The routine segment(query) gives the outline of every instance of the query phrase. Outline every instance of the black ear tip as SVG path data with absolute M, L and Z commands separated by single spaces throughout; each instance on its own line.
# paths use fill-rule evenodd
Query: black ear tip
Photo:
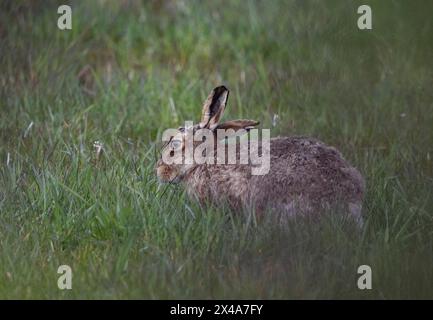
M 215 88 L 214 87 L 214 92 L 218 94 L 221 94 L 225 92 L 229 92 L 228 88 L 226 86 L 222 85 L 220 86 L 219 86 Z

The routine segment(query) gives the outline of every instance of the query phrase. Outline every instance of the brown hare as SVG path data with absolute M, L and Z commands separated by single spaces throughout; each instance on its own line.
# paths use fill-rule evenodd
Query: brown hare
M 192 134 L 201 129 L 207 129 L 216 136 L 217 129 L 231 129 L 235 132 L 242 130 L 246 132 L 258 125 L 258 121 L 246 120 L 237 120 L 219 123 L 227 102 L 229 92 L 226 87 L 221 86 L 212 90 L 204 104 L 200 123 L 189 127 L 179 128 L 178 134 L 171 136 L 162 150 L 162 158 L 158 160 L 156 167 L 158 179 L 163 182 L 183 183 L 189 195 L 197 199 L 202 203 L 227 203 L 235 210 L 252 210 L 259 214 L 278 212 L 284 216 L 302 215 L 317 216 L 326 209 L 337 207 L 352 216 L 358 224 L 362 225 L 361 210 L 365 183 L 360 173 L 345 160 L 337 150 L 315 139 L 306 137 L 276 137 L 269 140 L 269 169 L 266 175 L 252 175 L 253 164 L 249 163 L 221 164 L 215 161 L 211 163 L 199 163 L 194 160 L 188 164 L 184 161 L 168 164 L 163 160 L 164 155 L 173 155 L 174 150 L 181 150 L 180 157 L 185 160 L 184 148 L 189 142 L 196 147 L 198 141 L 191 141 Z M 219 146 L 226 145 L 227 141 L 215 139 L 210 148 L 216 151 Z M 209 152 L 208 157 L 217 157 L 216 152 Z M 241 152 L 236 148 L 237 155 Z M 259 150 L 263 147 L 256 145 Z M 247 147 L 253 149 L 251 144 Z

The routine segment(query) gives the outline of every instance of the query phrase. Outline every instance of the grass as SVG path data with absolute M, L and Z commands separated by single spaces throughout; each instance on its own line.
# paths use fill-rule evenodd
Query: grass
M 433 298 L 433 97 L 431 86 L 433 79 L 433 4 L 422 1 L 368 1 L 373 11 L 373 31 L 358 31 L 356 10 L 361 1 L 102 1 L 72 2 L 73 30 L 61 32 L 56 26 L 58 1 L 2 1 L 0 14 L 0 298 L 55 298 L 199 298 L 394 299 Z M 260 120 L 264 128 L 271 128 L 271 135 L 309 134 L 339 148 L 350 162 L 357 166 L 366 178 L 368 187 L 363 213 L 366 223 L 361 232 L 352 232 L 343 221 L 331 216 L 315 224 L 296 219 L 285 227 L 239 215 L 219 207 L 204 209 L 186 198 L 181 187 L 157 185 L 154 166 L 161 131 L 187 120 L 198 120 L 202 102 L 211 88 L 222 83 L 230 86 L 231 94 L 225 118 L 248 118 Z M 369 264 L 373 273 L 373 290 L 359 290 L 356 285 L 358 265 Z M 57 288 L 57 268 L 65 263 L 73 269 L 73 289 L 62 291 Z M 98 139 L 105 149 L 98 158 L 92 144 Z M 278 115 L 278 122 L 272 126 L 273 115 Z

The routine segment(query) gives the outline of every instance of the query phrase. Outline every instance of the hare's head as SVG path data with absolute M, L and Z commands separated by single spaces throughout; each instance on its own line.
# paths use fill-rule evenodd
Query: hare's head
M 156 170 L 158 178 L 161 182 L 177 183 L 181 181 L 193 168 L 202 163 L 194 157 L 194 153 L 186 152 L 186 150 L 194 149 L 200 145 L 202 146 L 207 143 L 211 143 L 210 149 L 214 150 L 218 142 L 217 135 L 217 129 L 231 130 L 231 132 L 236 132 L 242 129 L 249 130 L 260 123 L 252 120 L 234 120 L 219 124 L 219 121 L 223 114 L 228 100 L 229 90 L 224 86 L 220 86 L 213 89 L 205 101 L 203 106 L 201 120 L 198 124 L 173 130 L 163 139 L 165 143 L 161 151 L 161 158 L 157 161 Z M 203 140 L 198 139 L 194 139 L 199 133 Z M 207 139 L 211 136 L 214 139 Z M 203 147 L 203 151 L 207 150 Z

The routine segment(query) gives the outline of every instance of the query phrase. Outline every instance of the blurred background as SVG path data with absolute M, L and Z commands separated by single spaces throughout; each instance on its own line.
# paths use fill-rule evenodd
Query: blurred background
M 140 1 L 136 0 L 48 1 L 1 1 L 0 6 L 0 228 L 0 298 L 55 298 L 60 297 L 101 298 L 433 298 L 433 89 L 433 1 L 276 1 Z M 210 89 L 224 83 L 231 91 L 225 118 L 249 118 L 259 120 L 264 128 L 271 128 L 271 135 L 312 135 L 336 147 L 367 177 L 368 190 L 365 207 L 366 226 L 361 235 L 348 233 L 338 222 L 332 221 L 315 226 L 295 224 L 285 228 L 243 219 L 217 207 L 205 210 L 186 200 L 181 188 L 157 186 L 153 167 L 160 135 L 166 128 L 177 127 L 186 120 L 198 121 L 202 103 Z M 356 269 L 359 264 L 372 265 L 375 291 L 361 292 L 355 287 Z M 69 264 L 76 273 L 72 292 L 59 291 L 56 286 L 56 271 L 59 264 Z M 372 6 L 373 30 L 359 30 L 357 8 L 363 4 Z M 57 29 L 58 7 L 64 3 L 72 7 L 72 30 Z M 103 151 L 95 152 L 95 143 Z

